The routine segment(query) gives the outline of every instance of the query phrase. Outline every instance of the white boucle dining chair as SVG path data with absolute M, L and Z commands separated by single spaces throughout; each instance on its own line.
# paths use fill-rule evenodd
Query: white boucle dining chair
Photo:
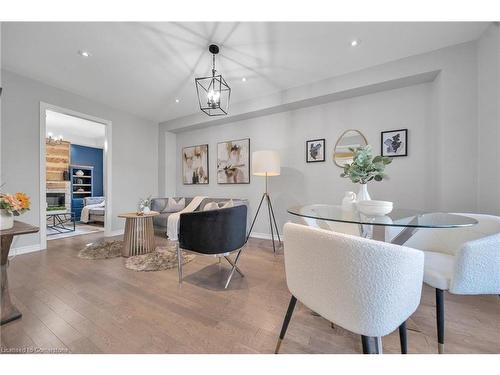
M 404 245 L 423 250 L 425 255 L 424 276 L 424 282 L 430 286 L 436 289 L 436 311 L 438 346 L 438 353 L 444 353 L 444 291 L 454 294 L 465 295 L 500 294 L 500 217 L 488 215 L 472 214 L 458 214 L 477 219 L 478 224 L 470 227 L 449 229 L 426 229 L 416 232 Z
M 275 351 L 278 353 L 296 304 L 297 299 L 310 309 L 336 325 L 362 336 L 363 352 L 370 353 L 370 338 L 376 338 L 376 352 L 382 353 L 381 337 L 386 335 L 403 326 L 408 318 L 417 308 L 420 302 L 423 275 L 424 255 L 421 251 L 400 246 L 292 223 L 287 223 L 284 228 L 285 239 L 284 246 L 284 254 L 287 285 L 292 295 Z M 406 334 L 401 339 L 402 348 L 406 353 Z

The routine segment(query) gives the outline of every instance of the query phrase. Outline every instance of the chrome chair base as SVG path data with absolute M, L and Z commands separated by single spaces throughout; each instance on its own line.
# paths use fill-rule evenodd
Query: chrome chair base
M 218 257 L 219 265 L 223 257 L 231 266 L 231 270 L 229 275 L 225 283 L 224 289 L 227 289 L 232 278 L 236 270 L 243 278 L 245 276 L 237 264 L 241 254 L 243 250 L 246 245 L 239 249 L 229 252 L 217 254 L 204 254 L 183 249 L 177 244 L 178 271 L 179 282 L 179 286 L 183 285 L 182 284 L 183 276 L 182 253 L 183 251 L 190 252 L 194 254 L 199 255 L 213 256 Z M 233 262 L 229 256 L 232 252 L 237 252 L 236 256 Z

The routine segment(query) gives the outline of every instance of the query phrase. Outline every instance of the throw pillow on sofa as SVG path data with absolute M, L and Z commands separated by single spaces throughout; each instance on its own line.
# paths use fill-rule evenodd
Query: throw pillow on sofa
M 219 207 L 217 203 L 215 202 L 209 202 L 204 206 L 203 211 L 207 211 L 212 210 L 219 209 Z
M 184 209 L 185 207 L 185 198 L 182 198 L 177 201 L 173 198 L 168 198 L 168 202 L 166 207 L 164 211 L 163 212 L 167 213 L 171 213 L 178 212 Z
M 227 208 L 234 207 L 234 203 L 232 199 L 231 200 L 217 203 L 218 202 L 210 202 L 205 205 L 203 209 L 203 211 L 213 210 Z
M 231 200 L 224 202 L 220 202 L 219 204 L 219 208 L 229 208 L 234 207 L 234 203 L 232 199 Z

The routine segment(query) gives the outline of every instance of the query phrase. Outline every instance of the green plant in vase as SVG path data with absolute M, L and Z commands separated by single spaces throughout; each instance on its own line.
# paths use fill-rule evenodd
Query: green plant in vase
M 370 145 L 353 148 L 348 148 L 353 154 L 353 162 L 349 164 L 345 164 L 343 168 L 344 170 L 340 176 L 344 178 L 349 178 L 354 183 L 360 183 L 360 189 L 357 198 L 358 201 L 371 199 L 367 189 L 367 183 L 371 181 L 381 181 L 387 178 L 387 176 L 384 172 L 386 166 L 392 162 L 392 158 L 381 156 L 377 156 L 373 157 L 372 149 Z

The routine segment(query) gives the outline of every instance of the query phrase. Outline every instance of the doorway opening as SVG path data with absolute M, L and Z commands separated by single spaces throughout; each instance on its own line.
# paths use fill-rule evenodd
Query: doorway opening
M 47 241 L 93 233 L 100 233 L 104 236 L 111 234 L 111 209 L 110 205 L 111 181 L 111 122 L 88 115 L 41 102 L 40 107 L 40 230 L 42 250 L 47 248 Z

